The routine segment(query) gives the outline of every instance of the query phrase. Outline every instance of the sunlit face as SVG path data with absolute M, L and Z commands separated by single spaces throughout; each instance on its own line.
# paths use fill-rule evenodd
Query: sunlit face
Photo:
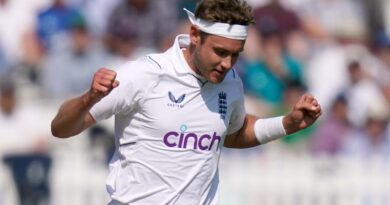
M 200 36 L 197 36 L 197 42 L 192 42 L 195 46 L 192 61 L 194 67 L 196 72 L 206 78 L 209 82 L 214 83 L 219 83 L 223 81 L 226 75 L 230 70 L 236 62 L 240 52 L 242 53 L 245 41 L 243 40 L 236 40 L 225 38 L 220 36 L 212 35 L 203 36 L 203 41 L 200 41 Z

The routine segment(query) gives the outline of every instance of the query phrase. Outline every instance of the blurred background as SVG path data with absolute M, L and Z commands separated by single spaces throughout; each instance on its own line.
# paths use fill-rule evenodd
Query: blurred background
M 235 66 L 242 78 L 246 92 L 246 107 L 248 112 L 263 117 L 275 116 L 287 112 L 302 93 L 309 92 L 316 96 L 323 108 L 323 115 L 314 126 L 282 139 L 257 148 L 243 150 L 223 149 L 220 164 L 221 186 L 221 204 L 226 205 L 386 205 L 390 204 L 390 131 L 389 127 L 390 77 L 390 0 L 247 0 L 253 7 L 256 24 L 251 27 L 245 50 Z M 0 0 L 0 205 L 11 205 L 105 205 L 109 200 L 105 190 L 105 178 L 108 174 L 107 163 L 114 149 L 113 121 L 106 121 L 73 138 L 62 140 L 51 137 L 50 122 L 64 100 L 82 93 L 88 89 L 94 72 L 101 67 L 115 69 L 123 63 L 148 53 L 165 51 L 172 43 L 176 34 L 188 32 L 189 24 L 182 7 L 194 10 L 197 0 Z

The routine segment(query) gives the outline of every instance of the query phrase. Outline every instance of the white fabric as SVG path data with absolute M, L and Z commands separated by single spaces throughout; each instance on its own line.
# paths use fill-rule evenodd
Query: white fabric
M 260 144 L 264 144 L 282 137 L 286 135 L 286 132 L 283 125 L 283 116 L 278 116 L 280 117 L 276 117 L 264 119 L 259 119 L 255 122 L 254 129 L 255 135 L 257 139 Z
M 174 46 L 164 53 L 160 54 L 153 54 L 128 63 L 118 70 L 117 75 L 120 85 L 91 109 L 90 113 L 98 122 L 115 114 L 115 133 L 117 150 L 110 164 L 110 172 L 107 182 L 107 189 L 115 203 L 136 205 L 175 204 L 212 205 L 217 204 L 219 187 L 218 162 L 223 142 L 226 135 L 235 132 L 242 127 L 245 116 L 245 110 L 243 106 L 243 93 L 241 80 L 234 71 L 229 72 L 224 81 L 219 84 L 209 83 L 191 70 L 184 58 L 182 48 L 188 46 L 189 40 L 188 35 L 180 35 L 176 38 Z
M 244 25 L 232 24 L 223 23 L 215 22 L 210 22 L 202 19 L 196 18 L 194 14 L 190 11 L 184 8 L 186 12 L 191 23 L 196 26 L 202 31 L 207 33 L 224 37 L 231 39 L 241 40 L 245 40 L 248 35 L 248 26 Z

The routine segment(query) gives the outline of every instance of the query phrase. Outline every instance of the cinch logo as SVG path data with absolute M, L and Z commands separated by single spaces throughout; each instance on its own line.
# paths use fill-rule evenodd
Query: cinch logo
M 169 91 L 168 94 L 169 98 L 172 103 L 170 103 L 166 104 L 170 107 L 177 107 L 182 108 L 183 106 L 184 105 L 179 104 L 183 102 L 185 98 L 185 94 L 181 95 L 180 97 L 176 99 L 174 95 Z
M 214 144 L 216 144 L 218 150 L 218 146 L 221 140 L 221 137 L 217 135 L 216 131 L 212 134 L 204 134 L 199 136 L 195 133 L 189 132 L 184 132 L 188 129 L 186 125 L 182 125 L 180 128 L 181 132 L 171 131 L 167 133 L 163 136 L 163 141 L 166 146 L 171 147 L 175 147 L 184 149 L 191 148 L 196 150 L 198 149 L 203 151 L 207 150 L 211 150 Z M 191 139 L 193 140 L 188 140 Z

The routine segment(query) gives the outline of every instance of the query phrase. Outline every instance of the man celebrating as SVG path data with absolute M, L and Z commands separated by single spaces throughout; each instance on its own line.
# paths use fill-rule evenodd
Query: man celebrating
M 238 0 L 203 0 L 198 3 L 195 14 L 185 10 L 192 24 L 189 35 L 177 35 L 174 45 L 164 53 L 148 55 L 137 60 L 124 65 L 116 72 L 103 68 L 95 73 L 90 90 L 84 94 L 64 103 L 52 123 L 52 132 L 54 136 L 65 138 L 78 134 L 96 122 L 115 116 L 116 151 L 110 163 L 110 173 L 107 180 L 107 189 L 112 199 L 109 205 L 122 204 L 139 204 L 143 205 L 170 204 L 217 204 L 219 187 L 218 162 L 222 146 L 234 148 L 243 148 L 256 146 L 308 127 L 321 115 L 321 108 L 312 95 L 304 95 L 287 115 L 268 119 L 260 119 L 245 113 L 242 83 L 233 66 L 244 46 L 248 27 L 253 21 L 250 8 L 245 2 Z

